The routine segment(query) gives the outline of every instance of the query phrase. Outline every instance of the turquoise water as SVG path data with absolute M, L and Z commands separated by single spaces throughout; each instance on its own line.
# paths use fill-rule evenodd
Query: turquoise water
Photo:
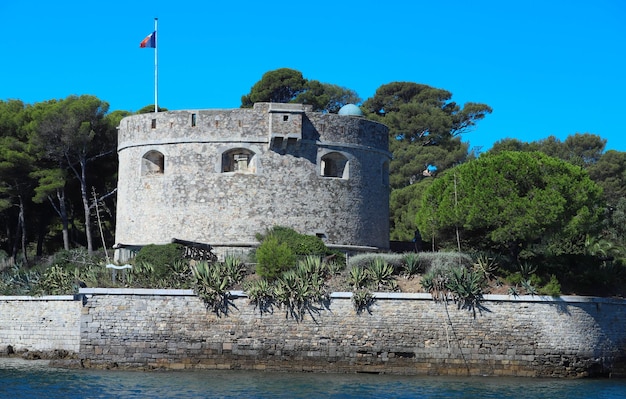
M 50 368 L 43 362 L 2 359 L 0 366 L 0 398 L 234 398 L 466 398 L 496 398 L 500 399 L 541 398 L 588 398 L 613 399 L 626 397 L 626 380 L 571 380 L 483 377 L 452 378 L 419 376 L 419 377 L 356 374 L 273 373 L 244 371 L 211 371 L 157 372 L 74 370 Z

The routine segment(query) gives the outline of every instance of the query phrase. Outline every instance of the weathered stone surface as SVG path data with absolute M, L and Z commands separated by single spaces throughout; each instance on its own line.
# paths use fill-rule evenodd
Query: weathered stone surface
M 0 352 L 9 355 L 14 352 L 20 353 L 26 350 L 36 353 L 44 353 L 44 357 L 48 358 L 64 351 L 76 353 L 79 348 L 81 302 L 76 300 L 72 296 L 64 297 L 18 297 L 0 296 Z
M 406 374 L 489 375 L 573 377 L 608 374 L 626 376 L 626 301 L 599 298 L 567 297 L 560 298 L 487 296 L 482 308 L 476 315 L 453 304 L 436 303 L 422 295 L 379 294 L 371 310 L 357 315 L 346 293 L 334 295 L 328 308 L 314 309 L 300 321 L 288 318 L 284 309 L 262 314 L 244 297 L 235 297 L 229 315 L 219 317 L 206 309 L 203 303 L 188 290 L 126 290 L 82 289 L 85 299 L 68 297 L 0 297 L 0 355 L 53 359 L 72 367 L 125 368 L 169 368 L 240 369 L 329 372 L 369 372 Z
M 234 299 L 228 316 L 217 316 L 209 311 L 197 297 L 165 297 L 157 295 L 94 295 L 86 302 L 87 314 L 99 323 L 86 323 L 81 337 L 80 356 L 84 362 L 94 365 L 115 363 L 120 367 L 131 365 L 147 368 L 216 368 L 335 372 L 368 372 L 410 374 L 548 376 L 575 377 L 608 373 L 618 368 L 623 357 L 626 338 L 626 302 L 600 299 L 562 300 L 528 298 L 485 300 L 481 311 L 474 317 L 470 311 L 420 298 L 378 298 L 369 312 L 356 313 L 348 297 L 333 298 L 328 309 L 317 309 L 298 321 L 288 318 L 282 308 L 261 315 L 244 297 Z M 110 306 L 116 307 L 124 303 L 125 309 L 111 313 L 102 310 Z
M 118 141 L 119 167 L 116 236 L 118 243 L 129 245 L 164 244 L 174 238 L 211 244 L 217 247 L 247 247 L 257 244 L 255 234 L 277 225 L 292 227 L 301 233 L 322 236 L 328 245 L 352 248 L 389 248 L 388 206 L 389 202 L 388 167 L 391 155 L 388 151 L 388 130 L 384 125 L 358 117 L 310 112 L 310 107 L 299 104 L 279 104 L 259 103 L 252 109 L 206 110 L 192 110 L 134 115 L 120 121 Z M 227 153 L 234 150 L 244 150 L 251 154 L 247 171 L 223 171 Z M 330 154 L 339 154 L 348 161 L 344 173 L 338 177 L 324 176 L 324 158 Z M 161 154 L 162 167 L 150 163 L 148 174 L 142 162 L 152 151 Z

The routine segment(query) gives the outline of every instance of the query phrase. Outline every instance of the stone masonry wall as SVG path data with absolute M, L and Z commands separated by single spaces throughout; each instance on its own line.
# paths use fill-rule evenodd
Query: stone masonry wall
M 307 107 L 299 104 L 256 104 L 254 109 L 212 110 L 191 110 L 135 115 L 123 119 L 120 124 L 118 142 L 119 170 L 116 234 L 117 243 L 128 245 L 165 244 L 173 238 L 206 243 L 216 246 L 254 246 L 259 243 L 254 236 L 276 225 L 291 227 L 303 234 L 318 235 L 324 238 L 329 246 L 366 247 L 370 250 L 389 247 L 389 205 L 388 166 L 390 159 L 387 129 L 384 125 L 358 117 L 309 112 Z M 248 172 L 222 172 L 223 156 L 233 149 L 245 149 L 253 154 Z M 322 177 L 322 158 L 329 153 L 340 153 L 348 159 L 347 173 L 342 177 Z M 162 153 L 164 161 L 162 173 L 145 173 L 142 169 L 142 158 L 152 151 Z
M 48 352 L 46 351 L 62 350 L 77 353 L 79 349 L 80 335 L 80 315 L 82 308 L 82 302 L 77 300 L 72 296 L 31 297 L 23 296 L 0 296 L 0 352 L 5 352 L 10 345 L 17 352 L 25 350 Z
M 288 317 L 283 309 L 274 309 L 272 313 L 260 313 L 244 296 L 233 298 L 228 314 L 219 316 L 207 310 L 203 303 L 189 291 L 139 291 L 82 289 L 87 298 L 81 321 L 80 356 L 85 367 L 197 368 L 335 372 L 361 372 L 411 374 L 545 376 L 574 377 L 612 373 L 623 363 L 626 338 L 626 301 L 594 298 L 565 297 L 560 299 L 529 297 L 488 296 L 476 314 L 452 304 L 436 303 L 425 294 L 379 294 L 370 309 L 359 314 L 354 310 L 349 293 L 335 293 L 328 308 L 313 309 L 300 322 Z

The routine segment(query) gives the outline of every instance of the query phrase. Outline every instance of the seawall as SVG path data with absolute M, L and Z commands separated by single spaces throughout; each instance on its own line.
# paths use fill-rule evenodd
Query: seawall
M 20 296 L 0 296 L 0 353 L 7 353 L 9 345 L 13 351 L 18 352 L 27 350 L 44 352 L 63 351 L 75 353 L 79 352 L 80 338 L 80 316 L 82 308 L 82 303 L 79 297 L 69 296 L 44 296 L 40 297 Z
M 494 375 L 544 377 L 577 377 L 621 374 L 624 365 L 626 336 L 626 300 L 583 297 L 552 298 L 524 296 L 516 297 L 488 295 L 475 315 L 469 309 L 460 309 L 453 303 L 434 302 L 428 294 L 379 293 L 369 309 L 357 314 L 352 304 L 350 293 L 334 293 L 329 303 L 317 309 L 309 309 L 301 320 L 294 319 L 278 308 L 262 313 L 240 292 L 234 292 L 226 315 L 215 315 L 191 290 L 140 290 L 81 288 L 82 301 L 67 301 L 63 309 L 54 308 L 53 301 L 0 301 L 0 314 L 4 317 L 6 307 L 23 307 L 20 318 L 3 318 L 0 333 L 0 348 L 7 345 L 43 348 L 46 320 L 77 317 L 66 322 L 56 335 L 67 339 L 48 343 L 48 349 L 57 345 L 75 349 L 82 366 L 91 368 L 244 369 L 283 371 L 344 372 L 445 375 Z M 15 331 L 26 331 L 30 328 L 42 330 L 28 342 L 25 333 L 16 335 Z

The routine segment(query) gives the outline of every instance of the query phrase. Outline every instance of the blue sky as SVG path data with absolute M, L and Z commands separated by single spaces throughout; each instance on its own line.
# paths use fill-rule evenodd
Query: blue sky
M 626 108 L 626 0 L 516 1 L 338 1 L 182 1 L 46 1 L 1 0 L 0 9 L 0 100 L 21 99 L 28 104 L 82 93 L 94 95 L 110 104 L 110 110 L 135 111 L 154 102 L 154 49 L 139 49 L 139 42 L 154 29 L 154 17 L 158 17 L 159 106 L 171 109 L 235 108 L 265 72 L 284 67 L 300 70 L 305 77 L 354 89 L 365 101 L 381 85 L 399 80 L 421 83 L 451 91 L 455 102 L 484 102 L 495 110 L 463 139 L 484 152 L 496 141 L 510 136 L 528 142 L 554 135 L 562 140 L 577 132 L 595 133 L 608 140 L 607 149 L 626 151 L 625 125 L 621 118 Z

